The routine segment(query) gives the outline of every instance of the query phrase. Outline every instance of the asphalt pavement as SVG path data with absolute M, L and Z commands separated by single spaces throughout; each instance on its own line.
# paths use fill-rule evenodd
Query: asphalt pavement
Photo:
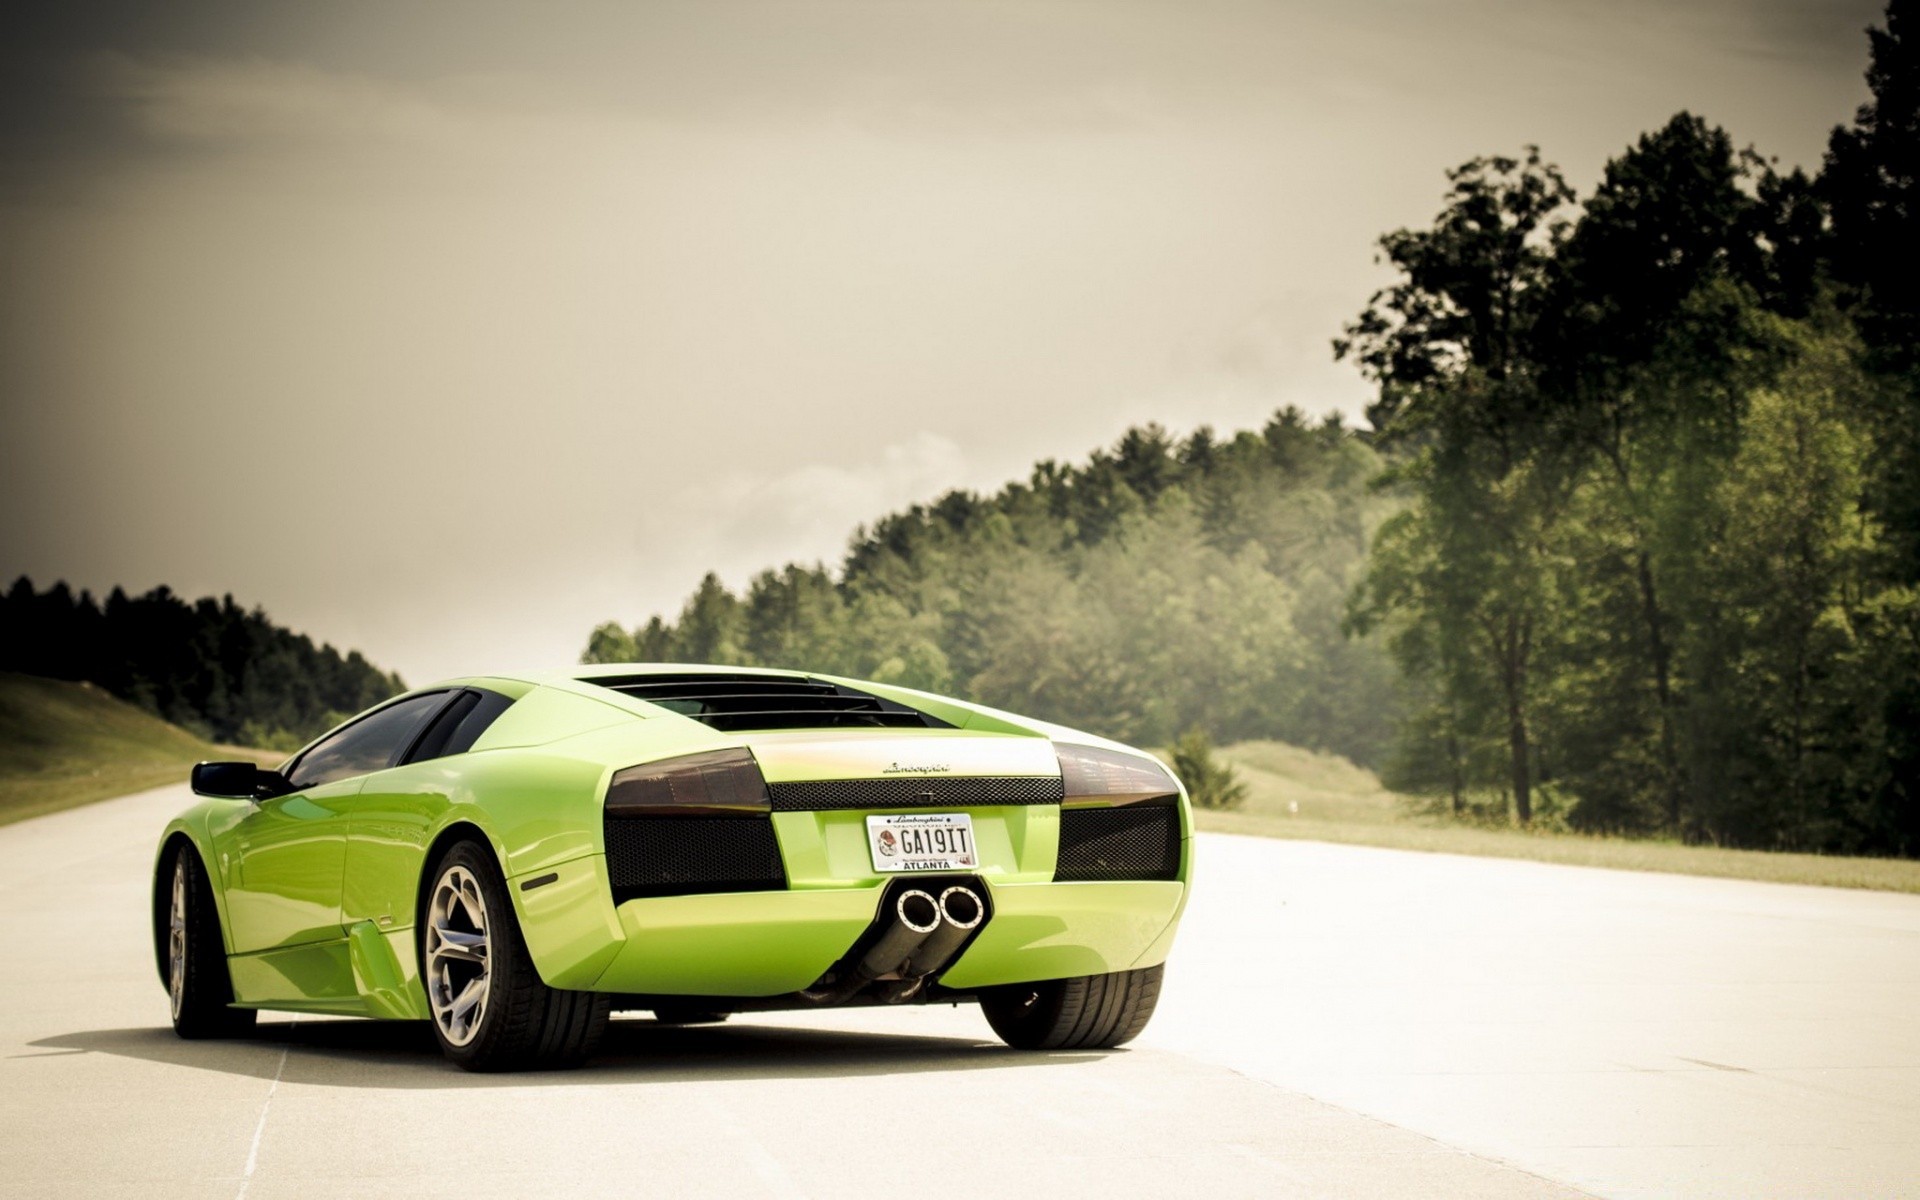
M 480 1077 L 443 1065 L 424 1027 L 275 1016 L 243 1043 L 187 1043 L 173 1037 L 151 955 L 146 909 L 153 838 L 188 795 L 172 787 L 0 828 L 0 940 L 12 968 L 0 976 L 0 1195 L 187 1197 L 938 1196 L 1920 1196 L 1920 897 L 1702 879 L 1203 834 L 1198 888 L 1173 956 L 1161 1010 L 1138 1043 L 1114 1053 L 1023 1054 L 1002 1048 L 968 1006 L 735 1018 L 724 1026 L 668 1028 L 639 1016 L 615 1021 L 600 1057 L 580 1072 Z

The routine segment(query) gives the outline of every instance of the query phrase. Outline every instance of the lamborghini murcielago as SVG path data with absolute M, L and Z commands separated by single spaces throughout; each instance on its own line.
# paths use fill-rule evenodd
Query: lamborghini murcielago
M 408 693 L 350 719 L 270 771 L 248 763 L 201 763 L 192 774 L 199 801 L 165 828 L 152 891 L 154 944 L 176 1031 L 189 1038 L 244 1034 L 260 1009 L 427 1021 L 450 1060 L 480 1071 L 573 1065 L 590 1055 L 613 1009 L 646 1011 L 665 1022 L 719 1021 L 732 1013 L 827 1006 L 975 1002 L 1003 1041 L 1018 1048 L 1112 1047 L 1137 1035 L 1151 1015 L 1190 879 L 1191 812 L 1182 785 L 1150 755 L 1089 734 L 906 688 L 796 672 L 679 665 L 607 665 L 553 674 L 471 677 Z

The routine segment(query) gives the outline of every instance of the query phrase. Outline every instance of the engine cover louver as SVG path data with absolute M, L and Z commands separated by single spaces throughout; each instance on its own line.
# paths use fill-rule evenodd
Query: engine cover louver
M 640 675 L 587 680 L 594 684 L 660 706 L 724 732 L 822 728 L 946 728 L 951 726 L 937 718 L 866 692 L 806 676 L 710 673 Z

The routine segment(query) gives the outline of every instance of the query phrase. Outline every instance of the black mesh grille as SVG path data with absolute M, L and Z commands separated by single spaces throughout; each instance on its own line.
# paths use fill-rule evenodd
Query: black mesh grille
M 1135 805 L 1112 808 L 1064 809 L 1061 814 L 1060 843 L 1055 879 L 1059 881 L 1168 880 L 1178 877 L 1181 849 L 1179 811 L 1173 806 Z
M 1059 777 L 965 778 L 903 776 L 875 779 L 772 783 L 769 787 L 774 811 L 819 811 L 830 810 L 1056 804 L 1063 798 L 1063 784 Z
M 590 678 L 586 681 L 660 706 L 724 732 L 782 729 L 888 727 L 947 727 L 947 723 L 906 706 L 850 687 L 805 676 L 755 675 L 708 672 Z
M 615 903 L 638 897 L 783 889 L 787 883 L 774 830 L 769 818 L 664 816 L 624 818 L 608 816 L 604 823 L 608 867 Z

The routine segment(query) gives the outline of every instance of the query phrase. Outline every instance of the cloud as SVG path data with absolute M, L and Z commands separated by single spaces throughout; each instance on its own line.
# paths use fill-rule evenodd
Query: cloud
M 648 506 L 635 518 L 635 572 L 625 585 L 629 607 L 605 614 L 639 622 L 652 612 L 672 616 L 709 570 L 738 591 L 756 574 L 793 562 L 837 568 L 855 530 L 914 503 L 929 501 L 958 486 L 998 486 L 969 478 L 979 472 L 954 439 L 922 431 L 848 464 L 810 462 L 777 473 L 720 472 L 690 487 L 683 483 L 668 494 L 650 494 Z
M 956 441 L 925 431 L 904 442 L 884 447 L 878 454 L 850 466 L 809 464 L 769 478 L 733 474 L 714 489 L 723 517 L 716 534 L 730 561 L 748 561 L 761 568 L 785 561 L 837 561 L 855 528 L 910 504 L 925 501 L 959 485 L 966 475 L 967 458 Z

